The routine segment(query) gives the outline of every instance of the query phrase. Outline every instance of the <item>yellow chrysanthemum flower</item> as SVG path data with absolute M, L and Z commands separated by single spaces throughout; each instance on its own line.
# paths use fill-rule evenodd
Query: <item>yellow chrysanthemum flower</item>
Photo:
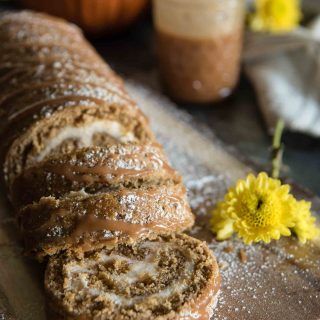
M 255 0 L 255 11 L 249 19 L 252 30 L 256 31 L 283 32 L 287 32 L 291 31 L 297 27 L 299 23 L 302 16 L 300 6 L 300 0 Z
M 273 239 L 278 239 L 282 236 L 290 236 L 292 227 L 301 242 L 314 238 L 318 229 L 314 225 L 315 220 L 310 213 L 310 204 L 303 201 L 297 202 L 291 194 L 289 185 L 281 185 L 280 180 L 269 178 L 266 173 L 261 173 L 256 177 L 251 174 L 244 180 L 239 180 L 235 188 L 231 188 L 226 195 L 224 201 L 220 202 L 217 207 L 212 213 L 211 224 L 211 229 L 217 236 L 217 240 L 223 240 L 228 238 L 235 232 L 248 244 L 261 241 L 268 243 Z
M 308 239 L 309 240 L 313 239 L 320 235 L 320 229 L 316 227 L 315 223 L 316 219 L 315 217 L 311 215 L 311 203 L 303 200 L 298 202 L 297 201 L 296 220 L 293 230 L 301 243 L 305 243 Z

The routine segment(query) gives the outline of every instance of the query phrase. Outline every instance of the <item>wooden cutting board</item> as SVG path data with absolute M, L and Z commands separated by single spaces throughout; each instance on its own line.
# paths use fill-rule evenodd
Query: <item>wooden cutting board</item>
M 219 243 L 214 240 L 212 234 L 207 230 L 208 212 L 224 194 L 229 185 L 253 170 L 238 158 L 235 153 L 231 152 L 214 137 L 206 133 L 203 128 L 199 129 L 190 116 L 178 110 L 166 99 L 141 84 L 132 81 L 127 84 L 130 92 L 150 119 L 152 126 L 160 141 L 165 147 L 172 164 L 183 174 L 185 182 L 189 190 L 190 203 L 197 216 L 197 223 L 190 233 L 194 236 L 207 241 L 217 258 L 221 269 L 222 279 L 222 287 L 214 318 L 220 320 L 226 319 L 311 320 L 320 319 L 320 243 L 312 243 L 302 246 L 294 239 L 286 239 L 266 245 L 246 246 L 236 239 Z M 38 320 L 45 319 L 45 302 L 43 288 L 43 266 L 23 256 L 17 230 L 4 194 L 0 198 L 0 319 Z M 311 198 L 315 210 L 320 209 L 320 200 L 305 193 L 297 188 L 297 196 Z

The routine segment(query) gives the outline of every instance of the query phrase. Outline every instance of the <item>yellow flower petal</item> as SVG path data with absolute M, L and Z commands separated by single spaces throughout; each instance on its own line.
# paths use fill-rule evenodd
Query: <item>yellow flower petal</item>
M 216 210 L 213 211 L 212 216 L 210 223 L 211 223 L 211 228 L 212 232 L 216 234 L 216 238 L 219 240 L 225 240 L 231 237 L 234 231 L 233 228 L 233 221 L 230 217 L 229 219 L 228 213 L 226 209 L 226 207 L 223 202 L 220 202 L 217 206 Z
M 320 230 L 315 224 L 316 218 L 312 216 L 310 209 L 311 209 L 311 203 L 303 200 L 298 202 L 297 201 L 296 210 L 296 221 L 293 230 L 301 243 L 305 243 L 307 240 L 311 240 L 319 236 L 320 234 Z

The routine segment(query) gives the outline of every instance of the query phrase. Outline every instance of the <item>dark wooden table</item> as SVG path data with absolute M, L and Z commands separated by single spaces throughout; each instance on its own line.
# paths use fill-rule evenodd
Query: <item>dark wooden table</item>
M 253 88 L 243 74 L 238 87 L 230 98 L 214 105 L 203 106 L 179 105 L 177 106 L 186 110 L 197 120 L 204 123 L 225 143 L 235 147 L 247 158 L 263 170 L 268 170 L 270 163 L 270 151 L 271 139 L 268 135 L 259 109 Z M 117 72 L 127 77 L 135 77 L 141 73 L 158 72 L 154 54 L 152 23 L 147 19 L 133 27 L 127 32 L 111 39 L 93 40 L 93 44 Z M 320 195 L 320 140 L 314 139 L 304 135 L 286 132 L 284 136 L 285 149 L 284 158 L 283 175 L 292 179 Z

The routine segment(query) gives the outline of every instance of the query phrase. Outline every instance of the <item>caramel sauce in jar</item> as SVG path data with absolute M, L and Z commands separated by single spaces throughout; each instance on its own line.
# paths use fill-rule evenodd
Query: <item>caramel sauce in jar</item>
M 230 95 L 237 83 L 239 73 L 243 36 L 244 4 L 243 0 L 154 0 L 153 4 L 157 51 L 160 75 L 168 92 L 175 100 L 194 103 L 207 103 L 219 100 Z

